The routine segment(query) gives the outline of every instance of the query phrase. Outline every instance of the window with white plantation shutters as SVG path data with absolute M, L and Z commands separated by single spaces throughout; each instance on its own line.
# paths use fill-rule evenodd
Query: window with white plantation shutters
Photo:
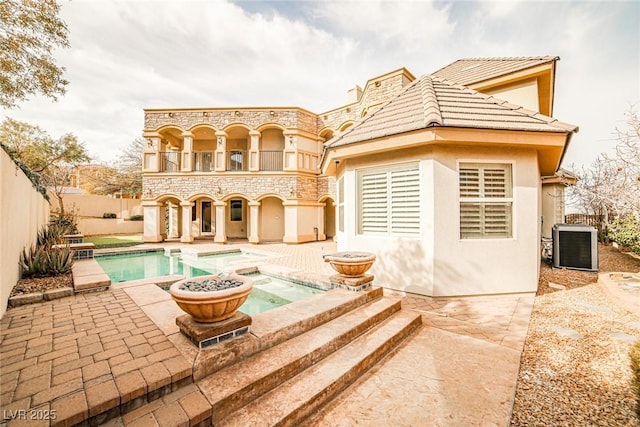
M 400 166 L 361 171 L 358 174 L 359 206 L 359 234 L 412 235 L 418 235 L 420 230 L 420 192 L 418 164 Z
M 512 171 L 510 164 L 489 164 L 461 163 L 459 167 L 460 202 L 460 237 L 464 239 L 471 238 L 508 238 L 512 236 L 512 206 L 513 202 Z

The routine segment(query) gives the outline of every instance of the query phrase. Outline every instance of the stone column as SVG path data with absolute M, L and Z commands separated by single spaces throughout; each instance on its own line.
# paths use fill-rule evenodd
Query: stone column
M 259 223 L 260 207 L 261 203 L 257 201 L 249 201 L 248 205 L 250 209 L 249 218 L 249 242 L 255 244 L 259 243 Z
M 215 172 L 222 172 L 226 170 L 226 142 L 227 136 L 226 132 L 222 131 L 218 131 L 215 133 L 216 137 L 216 149 L 214 154 L 215 158 Z
M 160 162 L 159 155 L 160 157 L 161 137 L 157 132 L 145 132 L 144 136 L 146 139 L 146 143 L 143 149 L 143 153 L 142 166 L 143 172 L 158 172 L 160 167 Z
M 169 225 L 168 238 L 175 238 L 179 237 L 179 232 L 178 211 L 178 207 L 175 203 L 167 202 L 168 215 L 169 221 Z
M 249 132 L 250 139 L 249 160 L 249 171 L 260 171 L 260 155 L 259 148 L 261 132 L 254 130 Z
M 226 235 L 226 207 L 227 203 L 220 201 L 214 202 L 216 217 L 216 231 L 214 239 L 214 242 L 219 243 L 226 243 L 227 240 Z
M 144 218 L 144 227 L 143 242 L 161 242 L 163 239 L 161 233 L 161 227 L 164 219 L 161 216 L 161 204 L 153 201 L 145 201 L 147 202 L 142 202 Z
M 184 243 L 191 243 L 194 239 L 192 233 L 192 226 L 191 222 L 192 218 L 191 213 L 193 202 L 181 202 L 180 205 L 182 209 L 182 234 L 179 240 Z
M 283 171 L 293 171 L 298 170 L 298 161 L 297 146 L 296 131 L 284 131 L 283 134 L 285 139 L 284 156 L 284 160 Z
M 193 133 L 186 131 L 182 133 L 183 139 L 183 150 L 181 154 L 182 156 L 181 172 L 191 172 L 193 169 Z
M 318 240 L 326 240 L 325 228 L 326 206 L 326 202 L 324 203 L 319 203 L 317 219 L 318 236 Z
M 298 243 L 298 205 L 296 201 L 283 201 L 284 211 L 284 226 L 285 230 L 283 238 L 283 243 Z

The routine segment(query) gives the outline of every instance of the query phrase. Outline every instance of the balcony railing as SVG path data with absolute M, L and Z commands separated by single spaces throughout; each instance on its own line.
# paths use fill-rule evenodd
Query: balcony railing
M 206 152 L 193 152 L 193 170 L 200 172 L 210 172 L 215 170 L 214 159 L 214 151 L 208 151 Z
M 260 151 L 260 171 L 283 171 L 283 151 Z
M 160 152 L 160 172 L 180 172 L 180 152 Z
M 226 160 L 226 171 L 244 171 L 248 170 L 248 158 L 246 150 L 233 150 L 227 151 Z
M 283 171 L 283 151 L 268 150 L 266 151 L 260 151 L 259 162 L 259 171 Z M 192 170 L 196 172 L 215 172 L 215 151 L 194 151 L 192 154 Z M 226 152 L 226 171 L 248 171 L 249 167 L 249 160 L 248 151 L 244 150 L 230 150 Z M 169 152 L 160 152 L 160 172 L 181 172 L 181 152 L 167 151 Z

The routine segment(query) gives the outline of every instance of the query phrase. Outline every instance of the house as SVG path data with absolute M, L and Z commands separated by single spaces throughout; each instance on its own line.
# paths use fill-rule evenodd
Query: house
M 146 242 L 172 238 L 190 243 L 195 238 L 211 238 L 220 244 L 237 237 L 255 243 L 274 240 L 295 243 L 336 237 L 339 250 L 368 250 L 379 254 L 373 271 L 378 284 L 398 290 L 434 296 L 485 294 L 536 291 L 537 285 L 543 212 L 558 212 L 545 204 L 562 203 L 557 198 L 543 197 L 543 177 L 555 176 L 576 127 L 552 118 L 556 56 L 516 58 L 484 58 L 459 60 L 429 75 L 417 78 L 404 67 L 368 80 L 363 90 L 357 86 L 349 92 L 348 104 L 318 115 L 297 107 L 227 108 L 145 110 L 145 136 L 148 142 L 143 154 L 143 199 Z

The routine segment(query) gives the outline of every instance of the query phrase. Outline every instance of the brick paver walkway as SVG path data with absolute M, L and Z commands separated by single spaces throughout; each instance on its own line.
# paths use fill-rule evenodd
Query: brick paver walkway
M 147 400 L 152 400 L 191 380 L 191 367 L 162 332 L 121 289 L 104 292 L 81 294 L 58 300 L 9 309 L 1 321 L 0 342 L 0 363 L 1 401 L 4 419 L 15 419 L 9 425 L 18 424 L 27 418 L 29 425 L 49 425 L 49 421 L 42 419 L 36 421 L 28 418 L 55 418 L 51 425 L 72 425 L 88 419 L 93 423 L 112 415 L 108 412 L 139 406 Z
M 158 325 L 121 289 L 112 288 L 108 291 L 80 294 L 71 297 L 9 309 L 0 322 L 0 396 L 4 419 L 0 424 L 34 426 L 87 424 L 96 425 L 107 419 L 116 417 L 109 425 L 170 425 L 174 422 L 209 423 L 210 409 L 195 385 L 186 387 L 192 380 L 192 366 L 163 332 L 163 325 Z M 459 298 L 432 298 L 391 292 L 386 293 L 403 296 L 403 306 L 420 312 L 426 324 L 438 329 L 521 351 L 527 328 L 534 295 L 524 295 Z M 284 267 L 328 276 L 335 273 L 328 264 L 323 262 L 322 255 L 336 251 L 335 242 L 314 242 L 301 245 L 270 244 L 252 245 L 244 243 L 226 245 L 256 252 L 263 251 L 275 255 L 266 262 Z M 158 407 L 143 404 L 158 401 Z

